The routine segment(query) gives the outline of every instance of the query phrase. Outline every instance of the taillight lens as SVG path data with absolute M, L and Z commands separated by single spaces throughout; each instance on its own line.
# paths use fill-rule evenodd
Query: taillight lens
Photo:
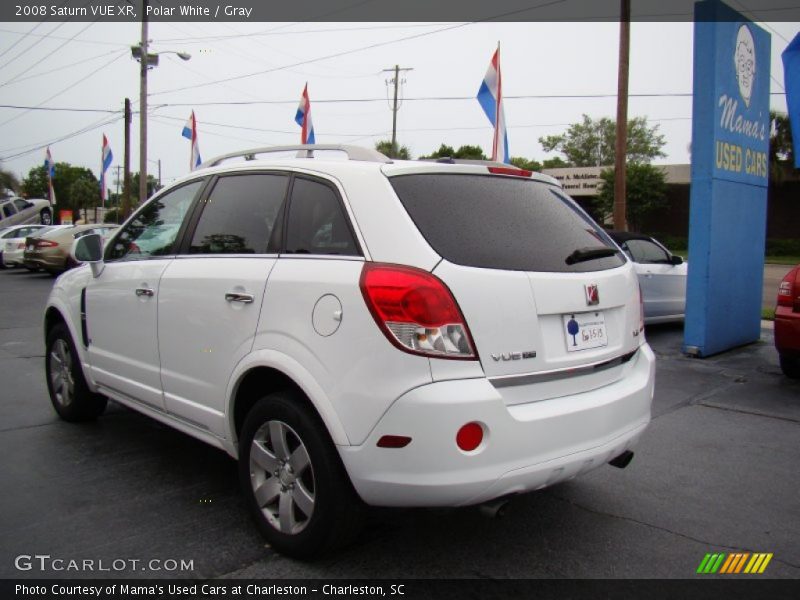
M 493 174 L 507 175 L 521 177 L 529 177 L 532 175 L 532 171 L 513 167 L 487 167 L 489 172 Z
M 360 285 L 364 299 L 376 322 L 392 344 L 407 352 L 440 358 L 473 360 L 477 358 L 466 322 L 451 292 L 443 282 L 429 272 L 410 267 L 373 263 L 365 263 L 361 276 Z
M 779 285 L 778 289 L 777 306 L 792 307 L 796 305 L 800 306 L 800 280 L 800 268 L 794 268 L 785 276 Z
M 37 240 L 35 243 L 35 247 L 38 248 L 42 248 L 57 247 L 58 243 L 52 241 L 46 240 Z

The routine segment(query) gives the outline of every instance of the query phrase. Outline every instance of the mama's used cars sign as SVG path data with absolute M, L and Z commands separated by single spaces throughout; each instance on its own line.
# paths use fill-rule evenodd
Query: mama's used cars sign
M 714 138 L 715 144 L 714 177 L 747 183 L 767 185 L 768 175 L 768 155 L 770 131 L 769 104 L 769 36 L 749 22 L 716 23 L 721 30 L 716 48 L 716 61 L 721 67 L 718 77 Z M 766 39 L 757 44 L 755 39 L 762 34 L 766 35 Z
M 706 356 L 759 339 L 767 199 L 769 134 L 770 35 L 719 0 L 708 0 L 695 4 L 694 77 L 689 264 L 684 350 L 691 355 Z

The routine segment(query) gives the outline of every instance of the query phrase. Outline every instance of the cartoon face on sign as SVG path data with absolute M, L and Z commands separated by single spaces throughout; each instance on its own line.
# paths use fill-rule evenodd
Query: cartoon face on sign
M 749 107 L 756 68 L 755 55 L 755 46 L 753 36 L 746 24 L 739 27 L 737 35 L 734 54 L 734 60 L 738 83 L 740 93 L 747 107 Z

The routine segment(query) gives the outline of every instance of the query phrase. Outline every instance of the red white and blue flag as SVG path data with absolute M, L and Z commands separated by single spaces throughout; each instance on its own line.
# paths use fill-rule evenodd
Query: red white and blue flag
M 190 170 L 193 170 L 199 167 L 201 163 L 201 159 L 198 142 L 198 136 L 197 125 L 194 111 L 192 111 L 190 116 L 182 131 L 182 136 L 190 140 L 191 140 Z
M 52 205 L 56 205 L 56 199 L 53 184 L 53 179 L 55 176 L 55 166 L 49 146 L 47 146 L 46 151 L 44 165 L 48 181 L 48 199 Z
M 113 154 L 105 134 L 103 134 L 102 142 L 101 159 L 100 190 L 101 194 L 102 206 L 105 206 L 106 194 L 106 172 L 111 165 L 113 160 Z
M 499 54 L 500 50 L 499 45 L 493 56 L 481 86 L 476 97 L 484 112 L 494 127 L 494 133 L 492 149 L 492 160 L 506 163 L 510 163 L 505 116 L 503 106 L 502 83 Z
M 301 144 L 315 144 L 315 134 L 310 111 L 310 102 L 307 89 L 307 84 L 306 82 L 295 117 L 296 123 L 301 126 Z

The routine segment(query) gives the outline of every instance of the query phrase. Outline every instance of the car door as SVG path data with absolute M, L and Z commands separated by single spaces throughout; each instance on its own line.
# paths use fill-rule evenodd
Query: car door
M 221 176 L 215 179 L 201 204 L 197 221 L 176 259 L 167 266 L 161 280 L 158 321 L 159 352 L 161 359 L 161 375 L 167 412 L 221 437 L 225 437 L 224 416 L 227 384 L 236 364 L 251 350 L 268 278 L 277 258 L 278 247 L 270 242 L 285 200 L 289 179 L 289 175 L 273 172 L 249 172 Z
M 686 269 L 684 265 L 674 265 L 671 261 L 671 255 L 663 248 L 650 240 L 638 239 L 629 239 L 627 243 L 627 248 L 633 257 L 636 264 L 636 269 L 642 290 L 646 318 L 684 314 L 686 285 Z
M 12 201 L 8 201 L 2 205 L 0 212 L 2 212 L 2 222 L 3 226 L 8 226 L 15 225 L 20 223 L 20 219 L 17 210 Z
M 34 205 L 33 204 L 21 198 L 13 199 L 13 202 L 18 212 L 18 224 L 31 223 L 39 222 L 39 216 L 34 209 L 33 211 Z
M 190 210 L 205 181 L 196 180 L 164 193 L 147 204 L 123 228 L 106 250 L 104 268 L 99 275 L 91 279 L 86 290 L 86 321 L 89 340 L 88 353 L 93 380 L 110 396 L 123 396 L 162 410 L 164 406 L 160 375 L 157 329 L 157 312 L 160 280 L 164 271 L 173 259 L 176 244 Z

